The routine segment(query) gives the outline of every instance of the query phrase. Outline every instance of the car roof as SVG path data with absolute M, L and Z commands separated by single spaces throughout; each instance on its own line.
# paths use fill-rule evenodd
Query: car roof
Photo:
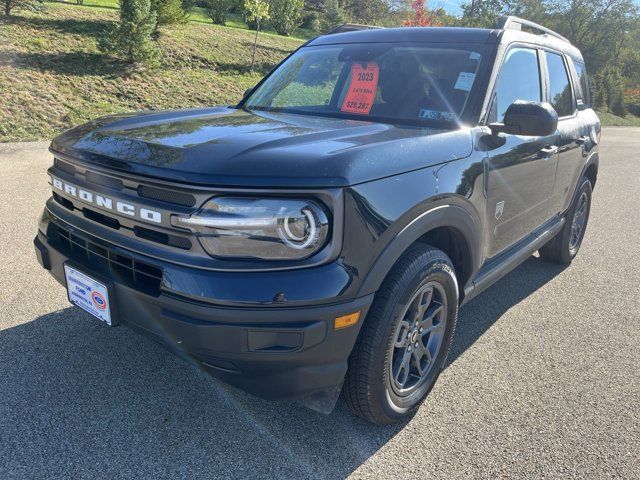
M 402 27 L 400 28 L 377 28 L 365 29 L 322 35 L 311 40 L 305 45 L 312 46 L 360 43 L 403 43 L 453 43 L 476 44 L 509 44 L 515 42 L 521 42 L 548 48 L 565 53 L 577 61 L 583 62 L 581 54 L 577 48 L 568 42 L 547 34 L 542 35 L 530 33 L 526 31 L 513 30 L 454 27 Z
M 402 42 L 435 43 L 494 43 L 497 38 L 497 30 L 474 28 L 448 27 L 404 27 L 398 28 L 365 29 L 319 36 L 307 43 L 312 46 L 321 45 L 379 42 Z

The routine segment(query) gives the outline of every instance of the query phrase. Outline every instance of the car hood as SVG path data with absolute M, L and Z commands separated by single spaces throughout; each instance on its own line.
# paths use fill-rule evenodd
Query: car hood
M 52 153 L 79 161 L 133 174 L 192 184 L 218 186 L 311 188 L 348 186 L 469 156 L 473 146 L 468 129 L 445 130 L 292 114 L 240 110 L 231 108 L 210 108 L 191 110 L 141 113 L 104 117 L 67 131 L 53 140 L 51 147 Z

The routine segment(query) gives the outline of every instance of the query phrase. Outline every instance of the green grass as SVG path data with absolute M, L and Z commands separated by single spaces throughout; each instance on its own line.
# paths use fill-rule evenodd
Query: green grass
M 596 112 L 601 121 L 602 125 L 607 126 L 627 126 L 640 127 L 640 117 L 629 114 L 625 117 L 621 117 L 608 112 Z
M 236 103 L 246 89 L 252 86 L 288 53 L 300 45 L 302 40 L 267 34 L 259 34 L 255 71 L 249 71 L 254 31 L 196 23 L 160 28 L 158 42 L 163 51 L 162 67 L 156 70 L 134 69 L 98 51 L 96 43 L 118 17 L 114 8 L 80 7 L 73 4 L 47 3 L 43 12 L 18 11 L 11 20 L 0 20 L 0 142 L 48 139 L 65 129 L 101 115 L 148 109 L 169 109 L 231 104 Z M 85 0 L 107 7 L 112 0 Z

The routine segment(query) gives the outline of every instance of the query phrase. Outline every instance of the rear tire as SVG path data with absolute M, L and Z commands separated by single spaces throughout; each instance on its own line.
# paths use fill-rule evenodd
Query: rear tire
M 565 217 L 565 224 L 562 230 L 550 241 L 539 250 L 540 257 L 546 261 L 562 264 L 570 264 L 577 254 L 580 248 L 587 227 L 590 211 L 592 195 L 592 186 L 590 180 L 583 176 L 580 183 L 580 186 L 572 203 Z
M 410 248 L 394 267 L 377 293 L 349 360 L 349 366 L 342 392 L 343 398 L 348 408 L 355 414 L 371 422 L 379 424 L 390 424 L 399 422 L 411 415 L 428 394 L 444 367 L 455 329 L 458 309 L 458 285 L 451 261 L 444 252 L 426 245 L 417 245 Z

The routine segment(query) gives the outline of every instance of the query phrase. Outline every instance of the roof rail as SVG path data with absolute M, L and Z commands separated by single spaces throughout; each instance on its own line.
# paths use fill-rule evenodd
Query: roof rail
M 497 29 L 508 30 L 514 30 L 521 31 L 523 26 L 536 30 L 544 34 L 547 34 L 570 44 L 571 42 L 566 38 L 550 29 L 531 21 L 514 16 L 504 16 L 499 18 L 497 25 Z
M 336 26 L 325 34 L 326 35 L 355 31 L 373 29 L 381 29 L 385 27 L 359 24 L 346 23 Z

